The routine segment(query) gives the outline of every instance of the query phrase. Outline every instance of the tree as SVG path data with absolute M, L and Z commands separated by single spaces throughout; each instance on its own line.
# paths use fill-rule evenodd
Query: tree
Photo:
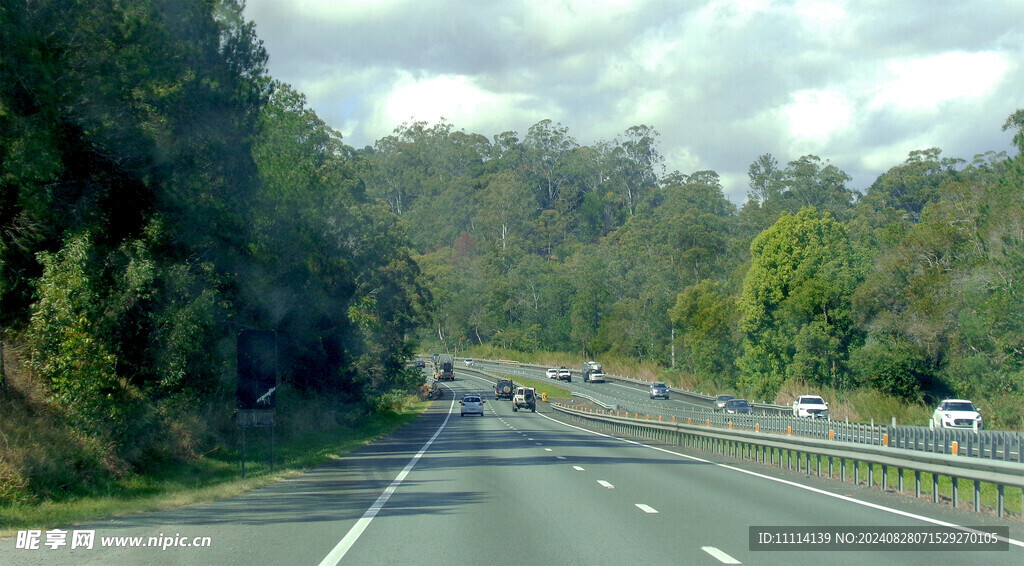
M 837 386 L 850 384 L 847 366 L 850 351 L 858 339 L 849 299 L 861 276 L 861 270 L 847 236 L 845 225 L 809 206 L 794 216 L 785 212 L 774 225 L 756 238 L 751 245 L 752 264 L 745 278 L 739 306 L 741 314 L 739 328 L 744 334 L 744 353 L 738 363 L 742 371 L 741 385 L 758 398 L 773 398 L 785 380 L 794 379 Z
M 737 315 L 735 298 L 726 293 L 718 281 L 704 280 L 685 289 L 678 296 L 675 304 L 670 311 L 670 316 L 676 330 L 679 343 L 683 346 L 682 358 L 684 366 L 688 371 L 706 377 L 721 377 L 728 381 L 735 376 L 736 367 L 734 362 L 741 352 L 739 341 L 735 332 Z

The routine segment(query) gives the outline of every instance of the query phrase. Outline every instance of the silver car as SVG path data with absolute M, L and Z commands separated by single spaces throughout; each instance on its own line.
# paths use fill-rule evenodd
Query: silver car
M 460 416 L 464 416 L 468 414 L 477 414 L 483 417 L 484 413 L 484 406 L 485 400 L 479 395 L 465 395 L 461 401 Z

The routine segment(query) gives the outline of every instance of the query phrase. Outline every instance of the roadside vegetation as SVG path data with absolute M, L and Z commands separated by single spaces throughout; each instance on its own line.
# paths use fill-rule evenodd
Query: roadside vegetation
M 21 464 L 14 469 L 24 470 L 22 478 L 37 482 L 30 491 L 23 485 L 11 485 L 12 476 L 8 472 L 0 489 L 7 489 L 9 497 L 0 514 L 0 536 L 9 536 L 19 529 L 57 526 L 226 498 L 293 476 L 349 453 L 408 424 L 422 413 L 429 403 L 410 396 L 397 399 L 386 408 L 372 413 L 339 410 L 339 405 L 324 397 L 313 397 L 293 391 L 284 393 L 279 401 L 274 442 L 274 470 L 270 469 L 270 429 L 247 429 L 245 479 L 241 474 L 240 430 L 227 420 L 209 421 L 207 451 L 184 460 L 171 460 L 152 466 L 142 473 L 126 469 L 110 475 L 99 469 L 89 472 L 88 466 L 99 467 L 102 455 L 90 453 L 91 445 L 42 413 L 31 415 L 21 412 L 25 405 L 0 404 L 0 423 L 6 437 L 4 465 Z M 96 474 L 94 481 L 85 485 L 78 474 Z
M 302 459 L 286 448 L 317 428 L 294 420 L 311 417 L 305 403 L 340 416 L 329 429 L 334 437 L 381 417 L 415 391 L 422 379 L 405 365 L 415 347 L 414 330 L 426 322 L 430 301 L 400 217 L 365 192 L 366 161 L 307 107 L 304 96 L 266 73 L 267 54 L 239 0 L 110 2 L 12 1 L 0 6 L 0 246 L 0 518 L 105 495 L 118 498 L 181 488 L 172 477 L 193 478 L 195 487 L 228 480 L 239 446 L 236 428 L 236 337 L 245 329 L 276 331 L 283 461 L 289 466 Z M 290 406 L 293 395 L 306 401 Z

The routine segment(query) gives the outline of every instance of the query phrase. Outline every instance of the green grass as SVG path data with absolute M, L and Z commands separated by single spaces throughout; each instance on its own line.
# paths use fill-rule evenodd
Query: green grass
M 400 411 L 373 415 L 358 420 L 358 424 L 350 427 L 338 426 L 323 430 L 307 430 L 283 441 L 283 434 L 276 438 L 274 471 L 269 468 L 269 432 L 253 430 L 247 434 L 246 479 L 241 478 L 240 453 L 236 450 L 218 450 L 199 459 L 142 476 L 130 476 L 111 484 L 104 493 L 36 504 L 16 504 L 5 507 L 0 515 L 0 536 L 10 536 L 20 529 L 42 529 L 134 513 L 152 511 L 193 503 L 206 502 L 233 496 L 286 478 L 300 475 L 303 471 L 349 453 L 391 433 L 416 419 L 430 403 L 413 401 Z

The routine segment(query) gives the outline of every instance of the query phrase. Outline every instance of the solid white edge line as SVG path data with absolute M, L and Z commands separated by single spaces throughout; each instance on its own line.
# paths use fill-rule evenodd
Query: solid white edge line
M 538 415 L 542 417 L 564 426 L 595 435 L 643 447 L 699 462 L 712 465 L 767 480 L 787 485 L 836 499 L 936 525 L 966 532 L 978 532 L 967 527 L 899 510 L 833 493 L 795 482 L 769 476 L 751 471 L 654 446 L 594 431 L 563 422 L 542 414 Z M 1009 544 L 1024 548 L 1024 542 L 1011 538 L 996 537 L 1000 540 L 1006 540 Z
M 718 560 L 723 564 L 736 565 L 742 564 L 741 562 L 722 551 L 714 547 L 708 546 L 704 546 L 700 548 L 705 552 Z
M 440 426 L 431 437 L 364 514 L 323 560 L 320 562 L 320 566 L 336 566 L 343 558 L 376 516 L 416 464 L 444 429 L 453 413 L 455 399 L 453 394 L 453 399 L 446 417 Z

